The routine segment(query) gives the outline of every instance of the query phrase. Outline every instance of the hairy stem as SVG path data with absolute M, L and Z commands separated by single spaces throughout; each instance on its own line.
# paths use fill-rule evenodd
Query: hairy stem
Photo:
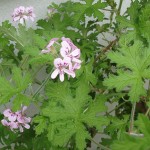
M 109 114 L 116 110 L 129 101 L 126 101 L 122 103 L 110 111 L 105 114 Z
M 48 81 L 50 77 L 53 70 L 53 68 L 50 73 L 48 75 L 44 81 L 34 94 L 32 98 L 35 98 L 37 95 L 46 84 Z
M 122 6 L 123 0 L 120 0 L 119 6 L 118 9 L 117 14 L 120 15 L 120 13 Z
M 149 101 L 150 95 L 150 81 L 149 81 L 147 94 L 147 101 Z M 149 107 L 146 112 L 145 115 L 148 116 L 150 111 L 150 107 Z
M 150 108 L 149 107 L 145 114 L 147 117 L 150 111 Z
M 136 102 L 132 104 L 131 116 L 130 121 L 129 133 L 132 133 L 133 131 L 134 123 L 134 119 L 136 107 Z
M 107 46 L 100 51 L 102 52 L 98 54 L 100 55 L 97 55 L 94 61 L 94 65 L 96 65 L 96 63 L 99 59 L 101 57 L 102 53 L 104 53 L 111 49 L 113 46 L 114 45 L 115 45 L 118 40 L 119 39 L 115 39 L 115 40 L 110 42 L 108 46 Z

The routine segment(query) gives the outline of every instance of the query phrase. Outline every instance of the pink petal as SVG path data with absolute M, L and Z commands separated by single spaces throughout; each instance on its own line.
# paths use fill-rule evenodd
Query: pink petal
M 69 52 L 66 48 L 62 47 L 61 46 L 60 53 L 62 57 L 66 57 L 69 53 Z
M 20 12 L 24 13 L 25 11 L 25 7 L 24 6 L 20 6 L 19 9 Z
M 51 73 L 51 78 L 54 79 L 56 78 L 59 73 L 59 70 L 57 69 L 56 68 L 52 74 Z
M 9 117 L 12 113 L 13 112 L 9 109 L 6 109 L 3 113 L 3 114 L 5 117 Z
M 65 74 L 66 73 L 74 78 L 75 77 L 75 73 L 72 71 L 65 69 L 64 70 Z
M 20 18 L 20 16 L 17 16 L 13 18 L 13 22 L 14 20 L 15 22 L 19 20 Z
M 75 49 L 75 50 L 71 52 L 71 55 L 75 57 L 76 56 L 80 56 L 80 49 Z
M 1 123 L 5 126 L 9 126 L 9 123 L 4 119 L 0 121 L 2 122 Z
M 11 114 L 8 118 L 9 121 L 15 121 L 17 119 L 17 115 L 13 113 L 11 113 Z
M 81 64 L 77 63 L 75 63 L 73 67 L 73 70 L 80 69 L 81 68 Z
M 49 41 L 49 45 L 48 43 L 47 48 L 49 48 L 60 38 L 53 38 Z
M 25 121 L 24 122 L 24 118 L 21 114 L 17 116 L 17 121 L 20 123 L 24 123 Z
M 18 127 L 18 123 L 16 122 L 10 122 L 10 128 L 13 129 L 17 129 Z
M 56 58 L 54 61 L 54 65 L 57 69 L 60 65 L 63 65 L 63 60 L 60 58 Z
M 70 45 L 65 41 L 61 42 L 62 47 L 64 48 L 69 52 L 71 49 Z
M 63 63 L 66 67 L 66 64 L 70 64 L 71 62 L 71 58 L 69 57 L 64 57 L 63 62 Z
M 26 123 L 30 123 L 31 122 L 31 118 L 29 117 L 24 117 L 24 122 Z
M 22 125 L 27 129 L 31 128 L 30 127 L 30 126 L 31 125 L 27 124 Z
M 26 9 L 25 9 L 27 13 L 33 12 L 33 7 L 31 5 L 30 7 L 26 7 Z
M 77 63 L 81 63 L 82 61 L 74 57 L 73 56 L 72 61 Z

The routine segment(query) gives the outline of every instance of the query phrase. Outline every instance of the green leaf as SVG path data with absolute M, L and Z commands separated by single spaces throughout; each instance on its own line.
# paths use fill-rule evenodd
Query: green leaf
M 90 16 L 94 15 L 95 18 L 98 18 L 99 22 L 100 21 L 103 19 L 104 15 L 103 13 L 99 11 L 100 8 L 104 8 L 106 7 L 106 3 L 100 2 L 102 1 L 97 2 L 97 4 L 93 4 L 94 1 L 92 0 L 90 1 L 82 1 L 86 3 L 82 3 L 78 2 L 77 4 L 77 2 L 73 4 L 73 6 L 72 11 L 74 12 L 74 16 L 73 16 L 74 18 L 73 23 L 75 26 L 85 19 L 85 15 Z
M 111 147 L 112 149 L 113 150 L 120 150 L 120 149 L 124 150 L 128 150 L 135 149 L 136 146 L 136 150 L 149 150 L 150 148 L 149 142 L 150 140 L 150 128 L 149 130 L 150 123 L 150 119 L 149 121 L 148 117 L 144 116 L 145 115 L 140 114 L 137 121 L 136 120 L 136 124 L 138 127 L 139 131 L 141 131 L 144 135 L 145 136 L 140 136 L 140 133 L 135 133 L 135 135 L 126 135 L 128 134 L 124 135 L 124 137 L 119 141 L 114 141 L 114 142 Z
M 15 110 L 19 110 L 21 106 L 20 104 L 29 104 L 28 97 L 21 93 L 24 92 L 29 85 L 30 82 L 31 84 L 31 79 L 29 74 L 21 71 L 19 68 L 13 68 L 12 72 L 13 74 L 12 79 L 8 81 L 8 80 L 2 77 L 0 77 L 0 82 L 1 86 L 0 90 L 1 100 L 0 99 L 1 104 L 3 104 L 8 102 L 12 99 L 11 98 L 15 99 L 15 98 L 18 100 L 14 100 L 14 108 Z
M 145 69 L 147 69 L 148 66 L 149 68 L 150 63 L 149 59 L 150 55 L 150 51 L 148 49 L 144 48 L 141 42 L 137 41 L 131 46 L 125 46 L 127 45 L 122 46 L 119 50 L 115 52 L 111 52 L 108 54 L 108 58 L 112 60 L 111 61 L 117 64 L 117 68 L 120 69 L 122 69 L 122 71 L 119 71 L 118 69 L 118 74 L 116 75 L 110 75 L 108 79 L 105 79 L 104 84 L 105 85 L 109 88 L 116 88 L 117 91 L 121 91 L 126 89 L 127 92 L 128 90 L 128 95 L 130 96 L 130 100 L 133 102 L 134 101 L 139 101 L 139 97 L 145 95 L 146 93 L 146 91 L 144 87 L 144 83 L 143 78 L 148 78 L 149 76 L 147 75 L 149 71 Z
M 37 116 L 33 118 L 35 119 L 33 120 L 35 123 L 39 123 L 38 124 L 35 128 L 36 134 L 39 135 L 44 132 L 45 129 L 47 129 L 47 118 L 41 116 Z
M 87 147 L 86 146 L 86 139 L 90 139 L 90 135 L 89 134 L 87 130 L 86 132 L 86 127 L 96 127 L 97 130 L 102 131 L 104 125 L 108 124 L 107 118 L 102 115 L 98 115 L 106 111 L 104 103 L 105 103 L 106 99 L 103 95 L 98 97 L 94 100 L 92 100 L 91 96 L 89 96 L 90 89 L 88 86 L 87 82 L 82 81 L 78 87 L 74 89 L 71 90 L 71 85 L 67 82 L 62 82 L 64 83 L 56 82 L 58 83 L 51 82 L 47 85 L 46 90 L 46 94 L 49 100 L 49 102 L 42 110 L 41 116 L 43 116 L 49 118 L 49 121 L 47 131 L 47 135 L 50 142 L 55 146 L 59 146 L 63 147 L 71 140 L 75 140 L 76 146 L 77 149 L 82 150 Z

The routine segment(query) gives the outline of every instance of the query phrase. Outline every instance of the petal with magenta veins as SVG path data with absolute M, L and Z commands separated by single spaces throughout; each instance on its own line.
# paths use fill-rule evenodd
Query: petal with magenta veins
M 60 52 L 60 53 L 62 57 L 67 57 L 65 56 L 69 55 L 69 53 L 68 49 L 64 48 L 66 47 L 61 47 Z
M 68 52 L 70 52 L 71 48 L 69 44 L 65 41 L 61 42 L 62 47 L 66 49 L 67 49 Z
M 70 55 L 75 56 L 73 57 L 80 56 L 80 49 L 74 49 L 76 50 L 72 51 Z
M 65 74 L 66 73 L 74 78 L 75 77 L 75 73 L 74 72 L 70 70 L 64 69 Z
M 49 48 L 60 38 L 52 38 L 47 46 L 47 48 Z
M 3 114 L 5 117 L 9 117 L 12 113 L 13 112 L 9 109 L 6 109 L 3 113 Z
M 18 123 L 16 122 L 10 122 L 10 128 L 15 129 L 19 128 L 18 127 Z
M 16 121 L 17 117 L 18 116 L 14 113 L 12 113 L 8 118 L 9 121 Z
M 60 58 L 56 58 L 54 61 L 54 65 L 57 69 L 60 65 L 63 65 L 63 60 Z

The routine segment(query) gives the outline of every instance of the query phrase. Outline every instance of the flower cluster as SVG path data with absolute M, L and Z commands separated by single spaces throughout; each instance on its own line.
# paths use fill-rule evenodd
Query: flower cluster
M 75 74 L 75 70 L 80 69 L 81 65 L 80 54 L 80 49 L 75 46 L 72 41 L 68 38 L 62 37 L 61 40 L 62 40 L 61 44 L 60 53 L 60 57 L 55 59 L 54 61 L 54 65 L 55 69 L 51 75 L 51 78 L 54 79 L 59 75 L 60 81 L 63 82 L 64 80 L 64 75 L 65 73 L 68 74 L 69 78 L 71 76 L 73 79 L 76 75 Z M 47 53 L 51 52 L 52 48 L 52 46 L 55 44 L 53 43 L 60 44 L 56 42 L 60 39 L 56 38 L 52 38 L 46 48 L 48 49 L 46 50 L 42 50 L 41 53 Z
M 25 20 L 29 20 L 28 19 L 32 21 L 34 21 L 35 15 L 33 12 L 33 7 L 29 6 L 31 7 L 27 7 L 25 8 L 24 6 L 20 6 L 20 7 L 14 9 L 14 11 L 12 15 L 13 19 L 13 21 L 16 21 L 14 22 L 18 21 L 22 24 L 24 24 Z
M 12 112 L 10 109 L 6 109 L 3 113 L 3 114 L 5 117 L 5 119 L 1 120 L 1 123 L 5 126 L 9 127 L 12 131 L 19 129 L 20 132 L 23 132 L 24 128 L 23 130 L 23 127 L 27 129 L 31 128 L 30 127 L 29 123 L 31 122 L 31 118 L 30 117 L 26 117 L 24 111 L 28 108 L 25 106 L 22 108 L 23 109 L 16 112 Z

